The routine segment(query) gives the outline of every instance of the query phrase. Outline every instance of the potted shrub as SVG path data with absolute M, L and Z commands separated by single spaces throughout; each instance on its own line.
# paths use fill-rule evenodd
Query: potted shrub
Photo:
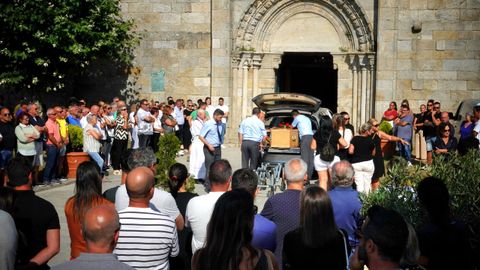
M 381 147 L 384 159 L 388 159 L 392 158 L 395 153 L 396 149 L 396 143 L 392 141 L 385 140 L 381 140 Z M 379 126 L 378 128 L 379 130 L 384 132 L 389 135 L 393 135 L 393 128 L 389 122 L 387 121 L 382 121 Z
M 73 125 L 68 125 L 68 129 L 70 144 L 72 152 L 67 153 L 68 173 L 67 178 L 76 178 L 76 172 L 78 165 L 85 161 L 91 160 L 87 152 L 83 152 L 83 130 L 81 127 Z
M 171 166 L 176 163 L 176 156 L 180 148 L 181 143 L 179 139 L 173 134 L 166 134 L 161 136 L 158 143 L 158 148 L 159 150 L 155 153 L 158 161 L 157 166 L 157 173 L 156 177 L 158 181 L 157 182 L 157 186 L 160 186 L 163 190 L 169 191 L 168 178 L 168 171 Z M 195 181 L 192 175 L 187 180 L 186 188 L 188 192 L 192 192 L 195 188 Z

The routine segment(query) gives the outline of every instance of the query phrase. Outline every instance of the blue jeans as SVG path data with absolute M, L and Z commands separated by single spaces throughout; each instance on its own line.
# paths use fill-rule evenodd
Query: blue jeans
M 55 179 L 55 176 L 57 164 L 58 154 L 59 154 L 59 150 L 56 146 L 52 145 L 47 145 L 46 149 L 47 153 L 47 161 L 43 176 L 43 181 L 44 183 L 49 182 L 53 179 Z
M 103 167 L 104 161 L 98 152 L 88 152 L 89 156 L 96 162 L 99 167 L 101 172 L 105 171 L 103 169 Z
M 0 169 L 4 169 L 7 165 L 10 160 L 11 160 L 12 156 L 12 151 L 10 150 L 0 150 Z
M 401 156 L 405 158 L 408 162 L 411 162 L 411 140 L 405 139 L 403 139 L 409 143 L 409 145 L 403 145 L 403 144 L 399 142 L 397 143 L 400 155 Z

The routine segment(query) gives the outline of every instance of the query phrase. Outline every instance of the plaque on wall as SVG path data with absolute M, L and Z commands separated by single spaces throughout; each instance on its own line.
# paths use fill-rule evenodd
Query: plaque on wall
M 161 70 L 157 72 L 153 72 L 151 75 L 151 84 L 152 92 L 161 92 L 165 91 L 165 71 L 163 70 Z

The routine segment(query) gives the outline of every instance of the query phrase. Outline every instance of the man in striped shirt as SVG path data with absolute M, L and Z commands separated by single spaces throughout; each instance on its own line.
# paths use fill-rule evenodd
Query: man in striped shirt
M 150 208 L 149 204 L 154 192 L 154 174 L 148 167 L 140 167 L 133 170 L 127 175 L 126 186 L 129 197 L 129 206 L 119 212 L 121 227 L 118 242 L 114 252 L 120 261 L 125 263 L 136 269 L 169 269 L 169 257 L 176 257 L 179 253 L 177 231 L 174 220 L 167 215 L 162 214 Z

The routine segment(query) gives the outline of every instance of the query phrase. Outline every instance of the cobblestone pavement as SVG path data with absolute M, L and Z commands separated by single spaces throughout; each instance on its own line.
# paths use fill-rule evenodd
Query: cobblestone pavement
M 59 216 L 61 229 L 61 244 L 60 253 L 55 256 L 48 265 L 53 266 L 68 260 L 70 255 L 70 240 L 64 211 L 64 207 L 66 200 L 74 194 L 74 179 L 70 179 L 66 183 L 36 190 L 37 195 L 51 202 L 54 206 Z M 223 158 L 229 160 L 232 166 L 233 170 L 240 168 L 241 164 L 240 149 L 235 147 L 227 147 L 222 149 Z M 119 184 L 120 182 L 120 177 L 112 174 L 104 179 L 102 190 L 106 190 Z M 256 198 L 256 204 L 259 208 L 260 212 L 266 200 L 266 196 L 262 193 Z M 188 155 L 177 158 L 178 162 L 188 165 L 187 159 Z M 203 186 L 197 184 L 195 192 L 199 194 L 204 194 Z

